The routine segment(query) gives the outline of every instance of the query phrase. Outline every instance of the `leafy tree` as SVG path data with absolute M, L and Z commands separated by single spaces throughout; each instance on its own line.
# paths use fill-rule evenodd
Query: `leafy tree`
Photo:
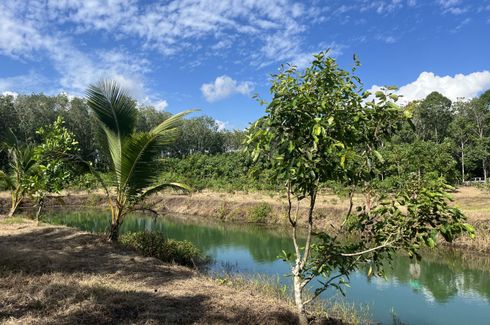
M 417 133 L 424 140 L 431 140 L 440 144 L 448 134 L 448 127 L 452 119 L 451 100 L 450 100 L 438 92 L 432 92 L 415 107 L 414 116 L 414 123 L 416 127 Z
M 473 126 L 471 134 L 475 137 L 475 150 L 477 151 L 480 158 L 483 173 L 483 177 L 486 182 L 487 176 L 487 164 L 490 154 L 489 148 L 490 144 L 489 124 L 490 120 L 490 111 L 485 106 L 484 102 L 478 99 L 472 99 L 468 104 L 468 114 L 472 122 Z
M 0 142 L 6 141 L 12 134 L 17 135 L 18 131 L 19 122 L 14 107 L 14 97 L 10 95 L 4 95 L 0 97 Z M 0 169 L 7 168 L 8 164 L 7 150 L 2 151 L 0 149 Z
M 103 144 L 100 149 L 110 158 L 110 170 L 115 174 L 112 184 L 105 184 L 100 177 L 100 180 L 104 186 L 111 212 L 111 221 L 109 235 L 110 241 L 118 241 L 119 229 L 125 215 L 137 209 L 136 205 L 150 195 L 167 187 L 172 187 L 182 189 L 189 189 L 185 185 L 177 183 L 156 183 L 159 173 L 157 158 L 166 147 L 175 140 L 182 117 L 191 111 L 186 111 L 172 116 L 162 122 L 148 132 L 135 132 L 137 120 L 137 111 L 135 102 L 114 81 L 106 81 L 90 86 L 87 92 L 87 102 L 96 117 L 105 137 Z
M 32 145 L 27 145 L 23 146 L 19 144 L 16 138 L 12 135 L 9 142 L 5 142 L 3 146 L 6 150 L 9 163 L 7 172 L 0 171 L 0 179 L 4 181 L 6 188 L 11 192 L 11 206 L 8 215 L 9 217 L 14 215 L 17 209 L 30 190 L 30 184 L 29 179 L 32 173 L 36 163 L 34 155 L 34 149 Z
M 469 145 L 470 147 L 474 141 L 474 136 L 472 137 L 473 130 L 474 124 L 472 123 L 472 119 L 470 115 L 470 109 L 469 107 L 470 103 L 464 101 L 460 101 L 455 103 L 455 116 L 453 120 L 449 126 L 449 131 L 457 147 L 457 151 L 459 154 L 460 163 L 461 167 L 461 181 L 464 182 L 466 178 L 466 164 L 468 149 Z
M 396 190 L 406 182 L 414 178 L 422 179 L 429 174 L 433 173 L 438 177 L 442 177 L 451 182 L 455 181 L 456 177 L 456 162 L 452 156 L 452 143 L 448 141 L 441 143 L 436 143 L 432 141 L 423 141 L 419 139 L 411 143 L 405 143 L 397 144 L 389 143 L 379 150 L 383 157 L 384 161 L 379 168 L 385 180 L 392 187 L 391 191 Z
M 144 106 L 138 108 L 137 117 L 136 130 L 144 132 L 148 132 L 155 127 L 171 116 L 171 114 L 167 112 L 158 111 L 158 110 L 151 106 Z
M 267 105 L 266 114 L 250 128 L 247 142 L 250 154 L 255 161 L 268 161 L 274 178 L 284 182 L 288 199 L 287 213 L 292 233 L 294 253 L 284 252 L 284 259 L 290 261 L 294 284 L 294 296 L 301 323 L 308 323 L 306 308 L 308 304 L 330 286 L 339 288 L 346 283 L 350 273 L 369 262 L 379 275 L 382 270 L 382 257 L 389 257 L 397 248 L 407 249 L 412 256 L 416 256 L 418 248 L 423 244 L 435 246 L 434 237 L 440 233 L 448 241 L 461 232 L 472 230 L 469 225 L 462 225 L 463 216 L 458 210 L 448 207 L 444 187 L 438 183 L 431 188 L 414 188 L 393 198 L 379 198 L 377 205 L 366 204 L 353 213 L 351 208 L 341 227 L 333 233 L 317 231 L 317 240 L 313 240 L 313 231 L 315 227 L 315 202 L 320 185 L 328 181 L 344 182 L 354 186 L 364 185 L 377 177 L 373 162 L 384 160 L 376 148 L 401 127 L 400 121 L 408 114 L 395 105 L 396 95 L 380 91 L 376 93 L 376 100 L 368 101 L 369 93 L 363 92 L 359 78 L 352 73 L 339 68 L 333 58 L 328 57 L 326 51 L 314 56 L 312 64 L 301 73 L 294 67 L 286 67 L 278 74 L 273 76 L 271 89 L 272 99 Z M 298 213 L 300 204 L 306 198 L 309 206 L 306 218 L 306 242 L 303 248 L 299 246 L 297 235 L 301 222 Z M 314 279 L 319 276 L 323 278 L 312 299 L 305 300 L 304 289 Z
M 54 123 L 50 126 L 46 128 L 42 127 L 36 133 L 43 139 L 41 144 L 35 148 L 36 172 L 30 176 L 31 191 L 34 195 L 37 207 L 36 218 L 38 220 L 46 198 L 49 194 L 58 193 L 68 185 L 75 177 L 74 167 L 70 165 L 70 159 L 79 154 L 78 142 L 75 139 L 73 134 L 68 129 L 64 127 L 64 121 L 62 117 L 58 116 Z
M 219 127 L 215 120 L 207 116 L 202 116 L 186 120 L 185 120 L 179 132 L 179 136 L 173 145 L 169 147 L 171 156 L 184 157 L 190 154 L 201 153 L 211 154 L 222 153 L 223 151 L 223 138 L 219 131 Z

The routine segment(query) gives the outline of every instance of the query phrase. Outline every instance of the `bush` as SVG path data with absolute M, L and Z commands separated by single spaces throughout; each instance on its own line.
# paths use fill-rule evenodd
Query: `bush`
M 120 243 L 125 246 L 133 249 L 144 256 L 157 258 L 165 262 L 170 262 L 188 266 L 195 266 L 206 263 L 208 260 L 195 245 L 188 241 L 179 241 L 171 239 L 166 239 L 162 234 L 154 232 L 136 232 L 134 233 L 123 234 L 120 238 Z
M 260 203 L 250 209 L 248 215 L 249 221 L 257 223 L 265 223 L 267 219 L 268 218 L 269 218 L 272 212 L 272 209 L 270 205 L 266 203 Z

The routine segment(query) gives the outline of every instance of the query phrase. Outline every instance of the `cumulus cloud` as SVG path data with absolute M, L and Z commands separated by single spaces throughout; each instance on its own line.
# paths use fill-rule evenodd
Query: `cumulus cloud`
M 225 130 L 229 123 L 230 122 L 225 121 L 215 120 L 216 123 L 218 127 L 218 131 L 222 131 Z
M 36 2 L 23 2 L 16 5 L 10 1 L 0 2 L 0 53 L 15 58 L 34 60 L 42 60 L 50 63 L 59 75 L 57 82 L 51 82 L 49 91 L 66 91 L 80 96 L 89 84 L 102 79 L 113 79 L 119 81 L 123 87 L 127 88 L 138 100 L 146 96 L 147 90 L 144 84 L 143 74 L 148 71 L 148 61 L 134 54 L 120 50 L 87 52 L 79 50 L 73 41 L 68 37 L 59 32 L 53 32 L 47 18 L 57 14 L 52 11 L 45 12 L 47 7 L 36 5 Z M 31 73 L 30 75 L 0 80 L 0 90 L 31 91 L 38 86 L 40 77 Z M 87 1 L 84 8 L 90 8 L 95 2 Z M 67 1 L 65 5 L 76 5 L 78 1 Z M 93 10 L 100 15 L 105 13 Z M 47 9 L 52 5 L 50 1 Z M 66 17 L 70 17 L 69 11 Z
M 431 72 L 422 72 L 416 80 L 399 88 L 397 92 L 398 94 L 403 96 L 400 101 L 402 103 L 407 103 L 411 101 L 425 98 L 429 94 L 434 91 L 439 92 L 453 101 L 459 98 L 464 98 L 469 99 L 477 96 L 482 92 L 490 88 L 490 71 L 484 70 L 486 71 L 475 72 L 468 74 L 457 74 L 453 76 L 438 76 Z M 374 85 L 370 90 L 370 92 L 374 92 L 380 89 L 380 86 Z
M 210 83 L 206 83 L 201 86 L 201 91 L 205 98 L 209 102 L 213 102 L 221 100 L 234 94 L 238 94 L 249 95 L 253 89 L 253 83 L 249 81 L 239 82 L 226 75 L 223 75 L 216 78 L 214 82 Z
M 168 102 L 165 100 L 158 100 L 154 101 L 150 101 L 150 105 L 154 107 L 158 110 L 160 111 L 164 111 L 168 106 Z

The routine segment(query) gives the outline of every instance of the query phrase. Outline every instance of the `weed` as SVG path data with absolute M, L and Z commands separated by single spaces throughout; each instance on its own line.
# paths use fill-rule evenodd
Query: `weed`
M 154 232 L 136 232 L 122 235 L 120 239 L 120 243 L 125 246 L 133 249 L 145 256 L 154 257 L 166 262 L 173 262 L 181 265 L 194 266 L 205 264 L 209 261 L 195 245 L 188 241 L 178 241 L 170 239 L 166 239 L 162 234 Z
M 248 211 L 248 218 L 250 222 L 259 223 L 265 223 L 272 213 L 272 207 L 267 203 L 263 202 L 253 207 Z

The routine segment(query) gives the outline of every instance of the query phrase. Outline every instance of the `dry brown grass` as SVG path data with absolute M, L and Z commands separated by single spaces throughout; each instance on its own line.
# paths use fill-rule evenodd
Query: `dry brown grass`
M 268 223 L 277 224 L 287 224 L 286 207 L 287 201 L 285 195 L 262 192 L 237 192 L 231 193 L 208 191 L 207 190 L 189 196 L 169 193 L 152 197 L 150 204 L 154 204 L 157 210 L 234 222 L 250 222 L 249 214 L 251 210 L 263 203 L 270 205 L 272 213 L 266 219 Z M 454 205 L 461 209 L 468 218 L 468 222 L 475 226 L 477 236 L 475 240 L 465 237 L 458 240 L 450 246 L 483 252 L 490 252 L 490 192 L 473 187 L 460 187 L 453 193 Z M 333 193 L 323 192 L 318 196 L 316 213 L 318 220 L 317 224 L 320 229 L 327 229 L 331 224 L 337 225 L 342 221 L 342 217 L 348 209 L 348 202 L 346 198 L 340 198 Z M 89 193 L 81 191 L 77 192 L 62 193 L 62 200 L 51 199 L 51 204 L 56 205 L 61 203 L 78 206 L 106 204 L 101 193 L 96 191 Z M 305 198 L 299 215 L 306 219 L 308 202 Z M 8 195 L 0 192 L 0 203 L 7 207 Z M 358 196 L 354 198 L 356 204 L 361 204 L 363 197 Z
M 190 269 L 162 263 L 155 259 L 141 257 L 133 253 L 111 245 L 97 236 L 69 228 L 41 224 L 37 228 L 33 222 L 27 221 L 23 223 L 0 224 L 0 322 L 4 324 L 271 324 L 296 323 L 297 319 L 290 305 L 278 299 L 260 295 L 250 290 L 240 291 L 224 286 Z

